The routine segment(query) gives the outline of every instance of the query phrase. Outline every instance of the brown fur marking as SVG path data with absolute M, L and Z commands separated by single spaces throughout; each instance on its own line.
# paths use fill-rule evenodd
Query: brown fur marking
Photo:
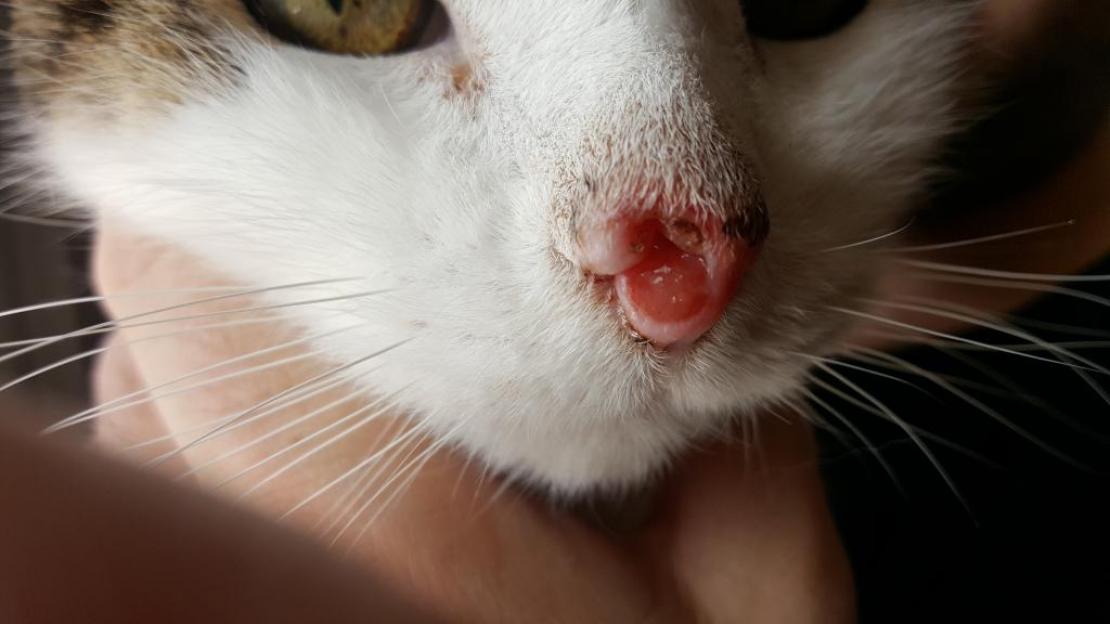
M 239 0 L 17 0 L 12 4 L 11 51 L 10 63 L 15 83 L 26 106 L 35 112 L 54 117 L 90 116 L 95 119 L 119 118 L 157 110 L 195 94 L 232 86 L 239 75 L 232 58 L 219 44 L 221 30 L 228 24 L 243 32 L 258 32 Z

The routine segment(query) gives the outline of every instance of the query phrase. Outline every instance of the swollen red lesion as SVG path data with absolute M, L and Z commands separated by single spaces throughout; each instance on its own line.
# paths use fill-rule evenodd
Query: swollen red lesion
M 708 273 L 704 259 L 696 253 L 683 250 L 666 237 L 660 235 L 650 245 L 642 262 L 627 272 L 629 292 L 643 313 L 658 321 L 680 321 L 695 315 L 704 308 L 709 298 Z
M 630 242 L 630 251 L 637 255 L 644 253 L 650 247 L 656 247 L 661 241 L 672 245 L 685 252 L 693 254 L 701 254 L 705 251 L 706 239 L 704 234 L 699 226 L 686 219 L 649 219 L 636 226 L 636 232 Z

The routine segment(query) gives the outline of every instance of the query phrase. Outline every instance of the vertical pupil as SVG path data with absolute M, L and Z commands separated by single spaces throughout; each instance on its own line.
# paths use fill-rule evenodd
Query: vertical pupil
M 343 9 L 344 0 L 327 0 L 330 6 L 337 15 L 341 14 Z

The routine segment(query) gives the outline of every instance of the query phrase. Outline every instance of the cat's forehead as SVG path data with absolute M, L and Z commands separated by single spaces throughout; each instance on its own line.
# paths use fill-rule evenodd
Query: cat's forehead
M 637 72 L 652 74 L 640 77 L 641 81 L 657 80 L 660 88 L 680 88 L 686 85 L 667 83 L 679 73 L 703 73 L 714 64 L 754 56 L 745 32 L 740 3 L 733 0 L 709 0 L 693 3 L 682 0 L 579 0 L 575 2 L 483 2 L 479 0 L 452 0 L 447 5 L 463 56 L 485 66 L 503 78 L 557 84 L 569 77 L 575 81 L 561 87 L 588 89 L 595 94 Z

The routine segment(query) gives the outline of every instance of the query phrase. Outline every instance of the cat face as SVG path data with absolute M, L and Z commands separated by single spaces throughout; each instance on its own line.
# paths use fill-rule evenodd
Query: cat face
M 312 282 L 312 287 L 272 289 L 265 296 L 289 309 L 331 359 L 372 392 L 394 401 L 434 434 L 456 443 L 494 467 L 563 491 L 642 480 L 692 439 L 723 427 L 730 419 L 792 396 L 815 357 L 837 351 L 853 319 L 829 308 L 856 308 L 892 268 L 876 261 L 874 248 L 855 244 L 899 228 L 952 121 L 956 66 L 972 11 L 967 4 L 874 0 L 817 38 L 794 38 L 761 22 L 752 29 L 738 0 L 444 1 L 418 44 L 395 54 L 369 57 L 327 54 L 274 39 L 240 0 L 20 0 L 14 3 L 13 62 L 26 106 L 30 156 L 49 172 L 49 182 L 104 218 L 172 240 L 236 279 L 258 287 Z M 664 214 L 693 210 L 700 225 L 760 217 L 762 230 L 738 288 L 704 336 L 680 346 L 652 343 L 623 315 L 611 282 L 592 274 L 582 240 L 613 215 L 644 209 Z M 748 18 L 774 21 L 750 4 Z

